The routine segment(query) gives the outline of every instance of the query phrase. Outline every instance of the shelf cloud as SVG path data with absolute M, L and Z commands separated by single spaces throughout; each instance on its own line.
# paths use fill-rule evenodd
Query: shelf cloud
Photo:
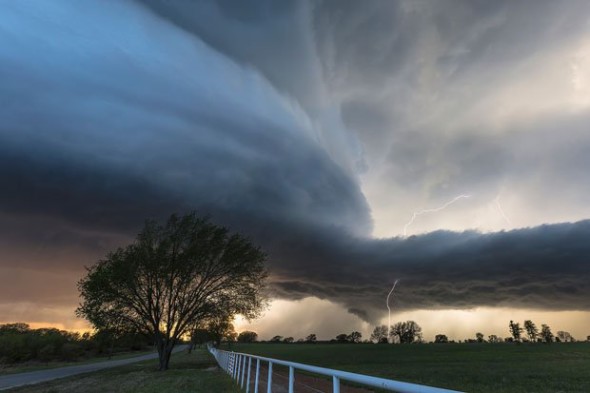
M 113 248 L 131 241 L 147 217 L 163 220 L 172 213 L 195 210 L 247 235 L 269 252 L 272 297 L 293 300 L 311 296 L 337 303 L 366 321 L 375 321 L 393 280 L 401 280 L 395 306 L 402 310 L 489 307 L 510 307 L 589 311 L 590 237 L 590 135 L 587 131 L 590 113 L 590 37 L 587 2 L 528 2 L 312 1 L 199 1 L 38 2 L 26 0 L 4 4 L 0 17 L 0 120 L 0 311 L 13 302 L 74 307 L 77 301 L 75 283 L 86 267 Z M 464 192 L 474 197 L 450 211 L 416 220 L 407 238 L 400 231 L 416 210 L 437 206 Z M 500 196 L 507 215 L 496 210 Z

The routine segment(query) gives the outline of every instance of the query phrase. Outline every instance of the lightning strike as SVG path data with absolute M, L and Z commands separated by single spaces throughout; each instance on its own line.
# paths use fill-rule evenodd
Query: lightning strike
M 500 196 L 498 195 L 494 201 L 495 204 L 497 208 L 501 215 L 504 219 L 509 225 L 513 225 L 512 224 L 510 220 L 505 213 L 500 204 L 499 200 Z
M 452 200 L 437 208 L 421 210 L 413 213 L 412 217 L 409 222 L 405 224 L 403 232 L 403 236 L 406 237 L 407 235 L 407 228 L 414 222 L 417 217 L 428 213 L 432 213 L 437 212 L 443 210 L 452 204 L 461 199 L 466 199 L 471 197 L 471 195 L 462 194 L 452 199 Z
M 386 303 L 388 311 L 388 335 L 387 339 L 389 342 L 389 339 L 391 331 L 391 309 L 389 305 L 389 299 L 395 288 L 399 280 L 395 280 L 394 284 L 387 297 Z

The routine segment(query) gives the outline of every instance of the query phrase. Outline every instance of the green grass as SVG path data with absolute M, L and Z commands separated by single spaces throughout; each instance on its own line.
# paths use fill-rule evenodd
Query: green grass
M 521 393 L 590 392 L 590 343 L 576 343 L 559 344 L 430 344 L 408 345 L 342 344 L 241 344 L 232 346 L 233 351 L 250 353 L 280 359 L 326 367 L 402 381 L 471 392 Z
M 189 355 L 185 350 L 172 356 L 170 370 L 163 372 L 157 371 L 157 360 L 147 361 L 45 383 L 12 389 L 7 391 L 11 393 L 160 393 L 222 393 L 236 393 L 240 392 L 229 376 L 218 369 L 212 356 L 203 349 L 198 349 Z
M 88 358 L 84 358 L 74 361 L 57 361 L 43 362 L 35 361 L 23 363 L 11 364 L 0 364 L 0 376 L 10 374 L 35 371 L 56 368 L 77 365 L 87 364 L 111 360 L 115 360 L 124 359 L 148 354 L 156 352 L 152 349 L 148 350 L 119 353 L 113 356 L 109 359 L 108 355 L 104 355 Z

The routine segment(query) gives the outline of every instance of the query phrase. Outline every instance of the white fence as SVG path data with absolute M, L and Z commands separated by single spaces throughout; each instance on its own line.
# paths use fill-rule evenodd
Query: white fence
M 402 393 L 462 393 L 456 391 L 402 382 L 359 374 L 275 359 L 242 353 L 231 352 L 220 350 L 210 346 L 209 350 L 215 358 L 221 368 L 227 372 L 246 393 L 250 393 L 252 383 L 254 384 L 253 393 L 262 393 L 259 389 L 259 381 L 261 373 L 261 365 L 268 365 L 267 382 L 266 380 L 267 393 L 272 393 L 273 365 L 280 365 L 288 367 L 289 371 L 288 384 L 289 393 L 294 393 L 295 370 L 300 370 L 331 377 L 332 379 L 333 393 L 340 393 L 340 381 L 343 380 L 366 386 Z M 251 373 L 254 366 L 255 372 Z

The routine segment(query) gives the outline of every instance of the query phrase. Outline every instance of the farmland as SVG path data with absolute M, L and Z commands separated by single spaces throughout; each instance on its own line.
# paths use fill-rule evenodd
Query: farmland
M 258 343 L 233 345 L 231 350 L 264 356 L 397 380 L 471 392 L 501 392 L 505 393 L 544 392 L 590 392 L 590 343 L 518 344 L 437 344 L 402 345 L 354 344 L 268 344 Z

